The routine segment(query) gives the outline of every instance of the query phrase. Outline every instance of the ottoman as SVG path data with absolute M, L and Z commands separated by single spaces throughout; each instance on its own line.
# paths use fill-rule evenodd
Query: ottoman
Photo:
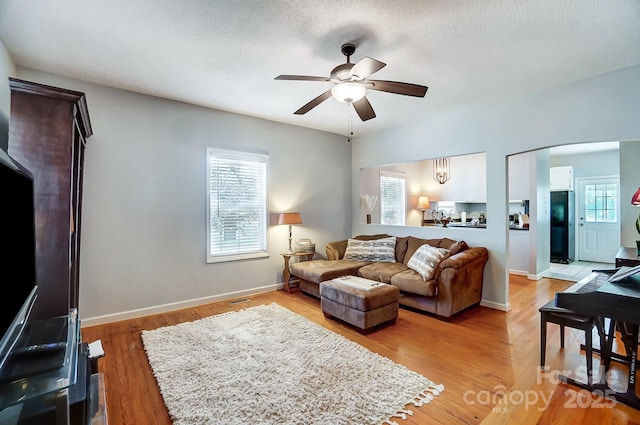
M 321 308 L 326 318 L 334 317 L 344 321 L 356 327 L 362 331 L 368 331 L 372 328 L 385 322 L 394 323 L 398 315 L 399 297 L 400 292 L 397 287 L 377 282 L 378 286 L 372 290 L 365 290 L 339 283 L 339 279 L 320 282 Z M 360 281 L 365 280 L 358 277 Z

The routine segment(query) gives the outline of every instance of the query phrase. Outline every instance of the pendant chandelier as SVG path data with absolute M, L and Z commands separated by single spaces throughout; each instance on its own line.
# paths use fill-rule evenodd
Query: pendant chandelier
M 450 159 L 447 157 L 438 158 L 434 159 L 433 170 L 434 172 L 433 179 L 442 185 L 450 179 Z

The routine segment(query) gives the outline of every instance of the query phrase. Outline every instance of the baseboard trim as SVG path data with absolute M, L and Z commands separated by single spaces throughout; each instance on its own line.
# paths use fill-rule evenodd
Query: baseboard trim
M 484 300 L 483 298 L 480 303 L 481 306 L 490 308 L 506 312 L 510 311 L 511 309 L 510 303 L 499 303 L 492 301 Z
M 278 290 L 283 287 L 281 283 L 240 291 L 230 292 L 222 294 L 177 302 L 121 312 L 112 314 L 81 319 L 81 327 L 93 326 L 156 314 L 163 313 L 175 310 L 227 300 L 239 297 Z
M 548 271 L 549 270 L 546 270 L 542 272 L 537 274 L 528 274 L 527 277 L 530 280 L 534 280 L 536 281 L 542 279 L 544 276 Z
M 528 276 L 528 272 L 523 270 L 509 269 L 509 274 L 525 276 Z

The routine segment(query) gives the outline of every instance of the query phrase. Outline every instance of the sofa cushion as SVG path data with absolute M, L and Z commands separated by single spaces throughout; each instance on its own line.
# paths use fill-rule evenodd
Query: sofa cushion
M 441 239 L 422 239 L 411 236 L 408 236 L 407 249 L 404 259 L 404 263 L 407 264 L 410 259 L 418 248 L 424 244 L 428 244 L 435 247 L 438 247 Z
M 368 263 L 362 262 L 347 260 L 315 260 L 311 261 L 295 262 L 291 267 L 291 274 L 302 279 L 318 284 L 323 281 L 333 279 L 345 275 L 357 275 L 357 270 Z
M 373 262 L 395 262 L 395 257 L 396 237 L 390 237 L 367 241 L 355 239 L 349 239 L 344 256 L 345 260 Z
M 408 243 L 409 237 L 396 237 L 396 248 L 395 250 L 396 262 L 403 263 L 406 253 L 408 247 Z
M 375 262 L 362 267 L 358 271 L 358 276 L 368 279 L 378 281 L 378 282 L 389 283 L 393 275 L 408 269 L 408 267 L 402 263 L 390 263 L 386 262 L 382 263 L 375 263 Z
M 421 275 L 417 272 L 411 269 L 407 269 L 392 276 L 390 283 L 394 286 L 398 287 L 400 291 L 423 296 L 435 296 L 438 294 L 437 281 L 435 280 L 424 281 Z
M 428 244 L 424 244 L 417 249 L 407 264 L 408 267 L 418 272 L 423 277 L 424 281 L 431 280 L 439 263 L 449 255 L 450 251 L 446 249 L 434 247 Z

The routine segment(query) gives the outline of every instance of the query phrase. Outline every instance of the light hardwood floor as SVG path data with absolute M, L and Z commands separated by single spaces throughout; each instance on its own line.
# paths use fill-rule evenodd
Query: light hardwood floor
M 547 352 L 548 373 L 539 374 L 539 307 L 575 282 L 544 278 L 536 282 L 520 276 L 511 276 L 510 289 L 511 311 L 507 313 L 483 307 L 474 308 L 446 321 L 401 308 L 395 325 L 385 327 L 365 336 L 343 323 L 325 318 L 320 309 L 319 300 L 301 293 L 269 292 L 248 297 L 246 302 L 231 304 L 225 301 L 162 314 L 81 329 L 84 341 L 102 340 L 106 357 L 99 359 L 99 371 L 104 374 L 107 401 L 108 421 L 110 425 L 172 425 L 147 360 L 140 336 L 141 329 L 152 329 L 266 303 L 276 303 L 328 328 L 445 386 L 445 391 L 432 402 L 421 407 L 409 407 L 416 413 L 405 421 L 397 419 L 397 423 L 407 425 L 426 424 L 640 424 L 640 412 L 625 405 L 597 398 L 576 387 L 556 383 L 554 371 L 576 370 L 585 362 L 578 345 L 582 342 L 582 331 L 567 330 L 564 350 L 559 348 L 558 326 L 549 325 Z

